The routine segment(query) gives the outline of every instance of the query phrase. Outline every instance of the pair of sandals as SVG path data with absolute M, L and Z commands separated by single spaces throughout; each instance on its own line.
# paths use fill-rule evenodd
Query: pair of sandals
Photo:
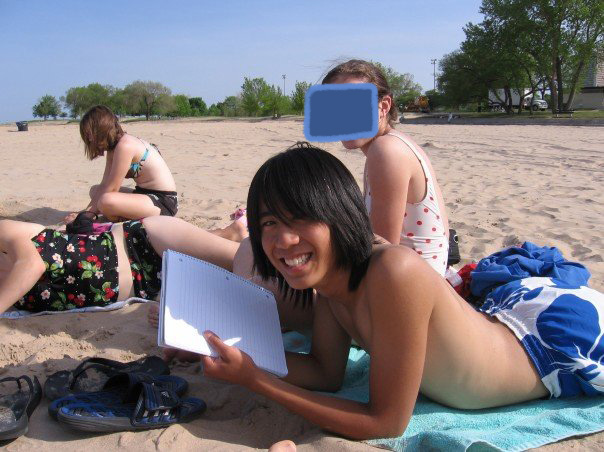
M 123 363 L 102 358 L 89 358 L 72 371 L 60 371 L 50 376 L 45 382 L 44 393 L 52 401 L 48 409 L 49 415 L 61 423 L 74 429 L 92 432 L 114 432 L 130 430 L 143 430 L 167 427 L 176 423 L 188 422 L 205 411 L 206 405 L 203 400 L 196 398 L 182 398 L 188 387 L 186 380 L 176 376 L 170 376 L 168 367 L 160 357 L 152 356 L 137 361 Z

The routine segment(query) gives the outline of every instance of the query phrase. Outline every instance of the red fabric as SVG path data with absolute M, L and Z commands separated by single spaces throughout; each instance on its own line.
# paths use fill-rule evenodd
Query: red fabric
M 471 272 L 477 267 L 477 263 L 470 263 L 461 268 L 457 273 L 456 283 L 452 283 L 449 281 L 455 290 L 462 298 L 467 299 L 471 294 L 470 288 L 471 278 Z

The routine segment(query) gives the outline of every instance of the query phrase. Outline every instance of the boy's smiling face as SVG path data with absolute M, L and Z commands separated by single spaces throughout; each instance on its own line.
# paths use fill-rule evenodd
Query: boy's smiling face
M 270 212 L 269 213 L 263 203 L 260 208 L 260 219 L 262 246 L 265 253 L 271 263 L 275 268 L 285 279 L 290 287 L 301 290 L 309 288 L 319 289 L 327 283 L 329 274 L 335 266 L 335 260 L 331 244 L 331 233 L 329 228 L 326 224 L 314 221 L 290 218 L 286 223 Z

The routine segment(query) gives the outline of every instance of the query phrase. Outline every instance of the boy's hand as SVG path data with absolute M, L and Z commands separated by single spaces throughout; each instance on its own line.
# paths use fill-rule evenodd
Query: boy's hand
M 202 356 L 202 362 L 204 371 L 204 375 L 244 386 L 248 386 L 253 380 L 255 374 L 258 370 L 253 361 L 247 354 L 235 347 L 226 345 L 217 335 L 209 331 L 205 331 L 204 336 L 213 350 L 219 354 L 219 357 Z

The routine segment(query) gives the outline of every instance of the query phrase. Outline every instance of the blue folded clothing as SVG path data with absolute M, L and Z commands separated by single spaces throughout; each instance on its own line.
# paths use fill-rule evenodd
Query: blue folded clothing
M 506 283 L 530 277 L 551 277 L 575 286 L 586 286 L 591 274 L 582 264 L 568 261 L 564 258 L 558 249 L 554 247 L 540 247 L 530 242 L 526 242 L 520 247 L 509 247 L 480 260 L 476 268 L 472 273 L 471 290 L 472 294 L 479 297 L 485 297 L 490 291 L 499 286 Z
M 582 435 L 604 430 L 604 397 L 581 397 L 558 399 L 536 400 L 525 403 L 490 409 L 474 410 L 460 410 L 447 407 L 434 402 L 420 395 L 407 428 L 401 437 L 387 438 L 368 441 L 370 444 L 398 451 L 434 450 L 459 451 L 473 450 L 490 451 L 519 451 L 540 446 L 573 436 Z M 343 388 L 333 395 L 362 402 L 369 401 L 369 355 L 362 350 L 351 348 Z M 306 352 L 310 349 L 310 341 L 302 335 L 293 332 L 283 335 L 287 351 Z

